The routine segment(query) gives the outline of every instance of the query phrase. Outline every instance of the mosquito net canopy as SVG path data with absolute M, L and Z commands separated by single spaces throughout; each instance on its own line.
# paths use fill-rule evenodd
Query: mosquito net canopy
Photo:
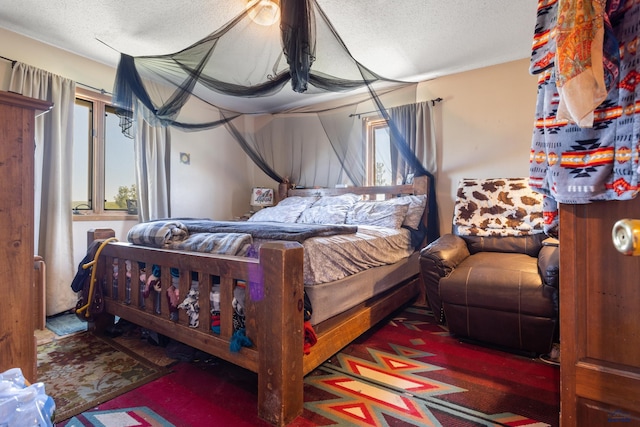
M 150 124 L 175 127 L 184 130 L 199 130 L 225 126 L 253 161 L 275 181 L 305 186 L 364 185 L 365 179 L 362 114 L 374 111 L 388 122 L 390 138 L 404 165 L 399 180 L 406 174 L 429 175 L 433 186 L 433 177 L 418 159 L 387 111 L 384 105 L 415 102 L 415 84 L 383 78 L 354 59 L 316 0 L 253 0 L 236 17 L 216 31 L 178 52 L 164 55 L 133 57 L 122 52 L 114 87 L 114 101 L 120 112 L 124 133 L 129 132 L 133 118 L 141 114 Z M 430 212 L 435 212 L 435 195 L 431 194 Z M 274 24 L 262 21 L 274 14 Z

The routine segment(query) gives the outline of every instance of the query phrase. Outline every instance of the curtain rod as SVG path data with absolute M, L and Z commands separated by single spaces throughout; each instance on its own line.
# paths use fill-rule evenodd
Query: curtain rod
M 359 113 L 353 113 L 348 116 L 351 117 L 358 116 L 359 119 L 360 117 L 360 116 L 369 114 L 373 113 L 377 113 L 380 111 L 376 110 L 372 110 L 374 111 L 370 111 Z M 434 99 L 429 100 L 427 101 L 432 103 L 432 106 L 435 106 L 435 103 L 443 101 L 443 98 L 439 97 Z
M 13 66 L 17 61 L 15 60 L 13 60 L 3 56 L 0 56 L 0 59 L 2 59 L 12 63 L 12 68 Z
M 94 90 L 99 92 L 104 95 L 104 94 L 108 94 L 111 95 L 112 93 L 105 90 L 106 89 L 97 88 L 87 84 L 80 82 L 74 82 L 78 85 L 80 85 Z M 0 59 L 2 59 L 6 61 L 11 62 L 13 68 L 18 61 L 16 60 L 11 59 L 4 56 L 0 55 Z

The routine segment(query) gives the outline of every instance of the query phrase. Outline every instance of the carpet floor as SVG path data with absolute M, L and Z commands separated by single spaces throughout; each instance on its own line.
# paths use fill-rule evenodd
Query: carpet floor
M 46 328 L 52 331 L 58 336 L 64 336 L 87 330 L 87 323 L 79 319 L 75 313 L 64 313 L 56 316 L 47 317 L 46 322 Z
M 450 336 L 444 328 L 436 324 L 429 312 L 417 307 L 409 307 L 355 341 L 305 378 L 303 414 L 289 425 L 297 427 L 318 426 L 442 426 L 447 427 L 480 426 L 557 426 L 559 422 L 559 368 L 534 359 L 462 342 Z M 222 361 L 208 358 L 188 363 L 183 361 L 171 367 L 172 372 L 103 403 L 91 410 L 73 417 L 58 427 L 100 426 L 104 427 L 155 426 L 201 427 L 206 426 L 267 426 L 265 422 L 257 418 L 257 378 L 255 374 Z
M 37 366 L 38 382 L 44 383 L 46 394 L 52 397 L 56 404 L 55 421 L 62 421 L 100 404 L 137 387 L 167 374 L 169 370 L 151 363 L 125 348 L 110 340 L 96 336 L 88 332 L 80 333 L 54 340 L 38 346 Z

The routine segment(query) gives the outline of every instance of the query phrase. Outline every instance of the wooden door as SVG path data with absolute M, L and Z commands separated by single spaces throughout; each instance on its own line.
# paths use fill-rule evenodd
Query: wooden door
M 640 196 L 634 200 L 601 202 L 583 205 L 562 205 L 560 209 L 560 269 L 561 415 L 561 427 L 577 427 L 614 425 L 640 426 L 640 257 L 625 256 L 615 249 L 612 239 L 612 229 L 617 220 L 627 218 L 640 219 Z

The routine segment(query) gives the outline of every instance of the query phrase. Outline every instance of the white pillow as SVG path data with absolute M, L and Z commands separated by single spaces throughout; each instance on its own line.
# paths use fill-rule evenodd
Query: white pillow
M 406 200 L 404 204 L 396 200 L 399 199 L 391 199 L 383 201 L 363 201 L 355 203 L 353 207 L 347 215 L 346 224 L 357 225 L 371 225 L 392 228 L 400 228 L 404 220 L 408 210 L 410 201 Z
M 319 199 L 318 197 L 312 196 L 307 197 L 297 196 L 293 196 L 282 199 L 276 206 L 298 206 L 303 205 L 306 207 L 310 206 Z
M 356 202 L 361 200 L 361 196 L 353 193 L 341 194 L 343 195 L 321 197 L 314 202 L 312 206 L 316 207 L 329 206 L 344 206 L 350 209 Z
M 346 206 L 311 206 L 303 211 L 297 220 L 298 223 L 311 224 L 345 224 L 347 214 L 349 210 Z
M 426 205 L 427 198 L 426 195 L 407 195 L 392 199 L 387 200 L 395 203 L 406 204 L 409 199 L 409 205 L 408 210 L 402 225 L 406 226 L 415 230 L 419 228 Z
M 313 205 L 303 211 L 296 222 L 310 224 L 345 224 L 347 213 L 351 208 L 361 197 L 355 194 L 350 193 L 342 195 L 321 197 Z
M 295 223 L 302 212 L 313 203 L 317 199 L 314 197 L 305 197 L 293 196 L 284 199 L 275 206 L 262 209 L 258 211 L 248 219 L 248 221 L 255 222 L 268 222 L 291 223 Z

